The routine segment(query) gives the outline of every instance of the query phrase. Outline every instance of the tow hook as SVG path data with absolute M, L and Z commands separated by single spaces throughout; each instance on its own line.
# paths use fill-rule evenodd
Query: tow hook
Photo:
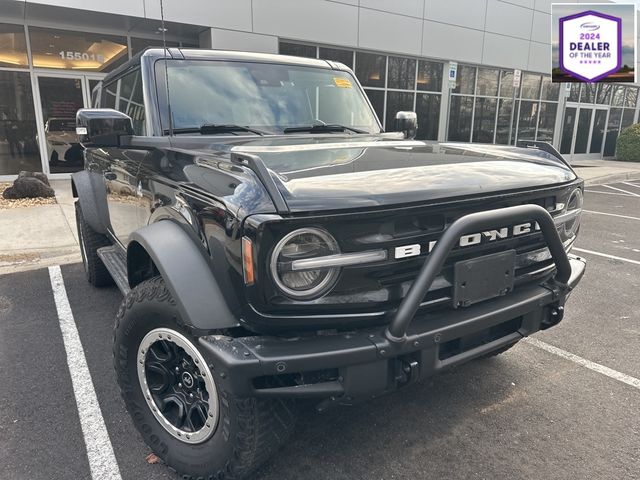
M 408 361 L 403 360 L 399 362 L 398 373 L 395 378 L 398 386 L 402 386 L 408 384 L 413 383 L 418 380 L 419 374 L 419 364 L 416 360 Z
M 541 329 L 547 329 L 558 324 L 563 319 L 564 313 L 564 307 L 561 305 L 555 305 L 550 307 L 549 315 L 541 322 Z

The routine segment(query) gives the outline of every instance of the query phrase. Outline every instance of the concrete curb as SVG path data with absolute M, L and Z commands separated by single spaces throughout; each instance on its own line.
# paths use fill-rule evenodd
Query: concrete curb
M 594 178 L 586 179 L 585 181 L 585 185 L 588 186 L 600 185 L 609 183 L 613 183 L 625 181 L 630 181 L 640 180 L 640 171 L 630 171 L 599 176 Z

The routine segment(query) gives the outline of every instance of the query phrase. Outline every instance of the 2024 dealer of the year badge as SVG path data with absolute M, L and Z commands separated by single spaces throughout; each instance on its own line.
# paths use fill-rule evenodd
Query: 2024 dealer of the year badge
M 587 11 L 560 18 L 560 66 L 563 71 L 581 80 L 588 82 L 595 82 L 619 70 L 622 62 L 622 22 L 620 18 L 593 11 Z

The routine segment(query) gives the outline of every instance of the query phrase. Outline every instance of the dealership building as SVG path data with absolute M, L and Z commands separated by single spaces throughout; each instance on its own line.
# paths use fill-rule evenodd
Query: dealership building
M 163 35 L 167 45 L 275 53 L 336 60 L 352 68 L 386 129 L 391 131 L 396 111 L 416 110 L 419 124 L 418 139 L 505 144 L 532 139 L 550 142 L 571 160 L 613 158 L 617 136 L 622 129 L 638 121 L 638 86 L 633 84 L 555 84 L 551 82 L 551 0 L 164 0 L 164 29 L 160 0 L 0 0 L 0 178 L 9 179 L 22 170 L 43 171 L 52 175 L 66 175 L 82 166 L 74 146 L 74 120 L 77 109 L 91 106 L 91 91 L 100 79 L 146 47 L 162 45 Z M 448 79 L 453 69 L 456 81 Z

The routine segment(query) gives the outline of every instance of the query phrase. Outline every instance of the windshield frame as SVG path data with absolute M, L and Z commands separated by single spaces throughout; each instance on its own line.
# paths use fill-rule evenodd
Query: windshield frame
M 382 125 L 366 93 L 352 70 L 342 64 L 326 63 L 326 68 L 322 66 L 312 66 L 304 64 L 294 64 L 287 62 L 278 62 L 265 60 L 233 59 L 226 59 L 222 60 L 202 58 L 196 59 L 190 58 L 180 59 L 158 58 L 153 65 L 158 115 L 160 135 L 165 136 L 170 136 L 169 130 L 174 126 L 169 124 L 169 112 L 170 106 L 167 102 L 167 97 L 165 61 L 171 69 L 171 62 L 206 62 L 250 64 L 262 64 L 286 67 L 294 67 L 315 69 L 331 71 L 338 71 L 348 75 L 353 86 L 364 101 L 364 105 L 369 111 L 375 121 L 375 127 L 372 132 L 358 134 L 345 129 L 344 133 L 351 135 L 376 135 L 384 132 Z M 249 132 L 239 132 L 214 134 L 222 136 L 255 135 Z M 277 136 L 291 135 L 280 131 L 267 134 Z M 336 135 L 336 133 L 323 133 L 316 135 Z M 179 135 L 186 135 L 202 136 L 195 133 Z M 262 128 L 257 125 L 248 125 L 254 128 Z M 171 83 L 169 83 L 169 95 L 171 88 Z

